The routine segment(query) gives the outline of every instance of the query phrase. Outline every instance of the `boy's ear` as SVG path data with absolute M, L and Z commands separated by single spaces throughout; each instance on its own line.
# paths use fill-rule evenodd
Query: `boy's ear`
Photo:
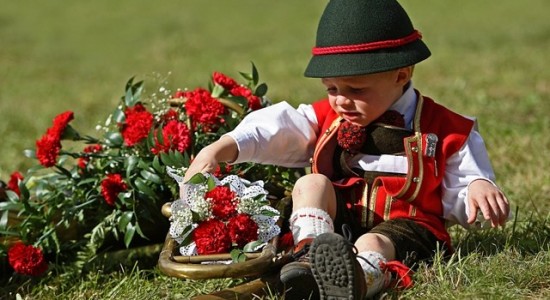
M 412 78 L 413 68 L 412 66 L 407 66 L 409 67 L 404 67 L 397 70 L 397 77 L 396 79 L 398 84 L 406 85 L 411 79 Z

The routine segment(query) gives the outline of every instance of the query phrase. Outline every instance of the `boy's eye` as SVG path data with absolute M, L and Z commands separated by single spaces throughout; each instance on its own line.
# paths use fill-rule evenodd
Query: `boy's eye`
M 362 93 L 365 90 L 362 88 L 351 88 L 349 89 L 351 93 L 358 94 Z
M 328 94 L 333 95 L 337 93 L 337 89 L 335 88 L 327 88 L 326 90 Z

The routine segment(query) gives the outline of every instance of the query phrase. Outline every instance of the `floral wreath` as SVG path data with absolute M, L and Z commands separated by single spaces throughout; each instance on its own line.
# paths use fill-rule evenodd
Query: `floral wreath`
M 263 181 L 251 182 L 236 175 L 229 175 L 221 180 L 210 174 L 197 174 L 184 184 L 182 177 L 176 174 L 175 170 L 168 167 L 168 172 L 182 187 L 182 198 L 175 201 L 171 204 L 171 213 L 169 235 L 180 244 L 180 253 L 187 256 L 196 255 L 227 253 L 235 249 L 241 249 L 245 252 L 251 252 L 259 250 L 269 241 L 280 233 L 280 228 L 276 223 L 279 218 L 279 211 L 272 207 L 267 199 L 268 192 L 263 188 Z

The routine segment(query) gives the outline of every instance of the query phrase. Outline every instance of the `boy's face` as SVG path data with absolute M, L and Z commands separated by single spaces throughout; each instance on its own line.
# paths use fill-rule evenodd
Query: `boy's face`
M 332 108 L 340 116 L 348 121 L 361 126 L 366 126 L 384 113 L 396 101 L 400 98 L 403 93 L 403 87 L 409 82 L 412 72 L 412 68 L 409 67 L 396 70 L 373 74 L 345 77 L 323 78 L 322 82 L 327 89 L 329 101 Z

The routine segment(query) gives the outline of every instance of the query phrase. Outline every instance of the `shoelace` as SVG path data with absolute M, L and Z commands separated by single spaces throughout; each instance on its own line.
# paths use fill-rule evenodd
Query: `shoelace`
M 352 248 L 352 250 L 358 259 L 360 259 L 364 261 L 372 267 L 376 269 L 376 268 L 370 261 L 365 258 L 361 256 L 358 256 L 358 250 L 356 246 L 352 243 L 353 238 L 353 234 L 348 224 L 343 224 L 342 227 L 342 234 Z
M 390 284 L 397 288 L 402 288 L 404 289 L 413 287 L 413 282 L 410 275 L 414 272 L 411 269 L 402 263 L 396 260 L 385 263 L 381 262 L 379 266 L 382 272 L 391 272 L 392 278 Z M 358 250 L 354 244 L 352 244 L 352 232 L 348 224 L 342 224 L 342 234 L 348 242 L 352 248 L 357 258 L 365 262 L 375 269 L 377 268 L 370 261 L 363 257 L 358 255 Z

